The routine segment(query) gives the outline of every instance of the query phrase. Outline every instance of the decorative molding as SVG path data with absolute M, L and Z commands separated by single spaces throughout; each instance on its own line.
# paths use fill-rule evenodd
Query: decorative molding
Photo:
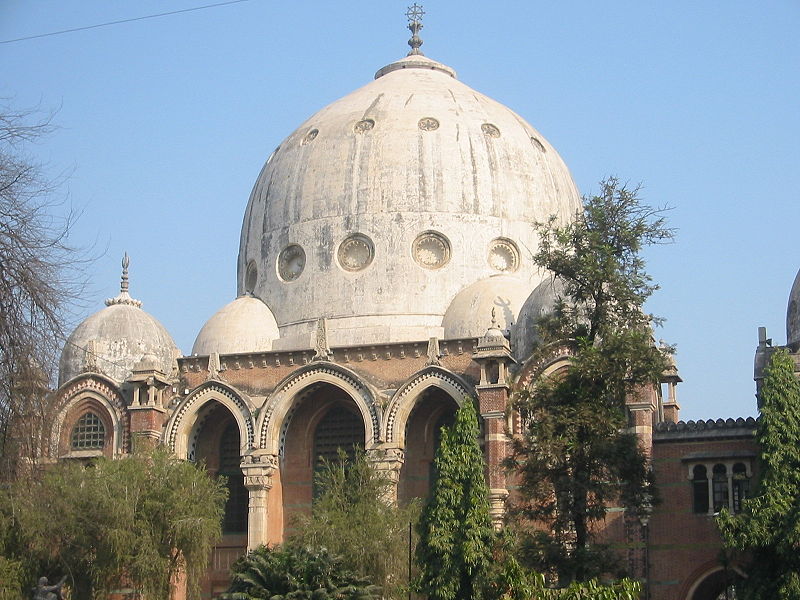
M 349 373 L 343 368 L 333 364 L 320 361 L 303 367 L 288 377 L 282 384 L 278 386 L 265 402 L 260 423 L 258 427 L 259 435 L 258 440 L 259 448 L 263 449 L 268 448 L 268 433 L 274 425 L 273 421 L 276 413 L 279 409 L 285 409 L 284 420 L 289 416 L 295 407 L 297 395 L 309 386 L 317 382 L 338 385 L 346 391 L 351 391 L 351 397 L 362 410 L 362 415 L 366 412 L 372 427 L 372 433 L 373 441 L 378 442 L 380 430 L 378 410 L 372 393 L 367 386 L 353 374 Z M 292 403 L 292 406 L 286 406 L 287 401 Z
M 396 442 L 394 433 L 396 420 L 400 408 L 408 403 L 410 398 L 414 402 L 420 393 L 419 388 L 425 389 L 435 384 L 435 380 L 446 384 L 445 389 L 456 390 L 458 397 L 454 396 L 451 390 L 450 395 L 460 407 L 465 396 L 472 396 L 467 385 L 454 374 L 440 367 L 430 366 L 419 372 L 400 388 L 391 399 L 386 419 L 386 429 L 385 438 L 387 443 Z
M 50 433 L 49 443 L 51 456 L 56 456 L 63 426 L 67 416 L 72 408 L 81 401 L 91 399 L 98 401 L 105 400 L 105 409 L 110 412 L 110 416 L 115 426 L 114 437 L 114 451 L 128 452 L 130 448 L 130 433 L 126 424 L 127 406 L 121 391 L 117 385 L 102 375 L 94 373 L 84 373 L 69 382 L 57 391 L 56 402 L 57 412 Z
M 238 416 L 242 418 L 236 421 L 244 424 L 248 449 L 254 447 L 255 435 L 253 421 L 249 407 L 239 394 L 222 384 L 214 382 L 210 382 L 201 385 L 185 398 L 175 411 L 169 423 L 165 441 L 172 451 L 176 453 L 176 443 L 180 429 L 182 428 L 188 415 L 195 413 L 202 405 L 211 400 L 227 399 L 238 409 L 239 415 L 234 414 L 234 419 Z

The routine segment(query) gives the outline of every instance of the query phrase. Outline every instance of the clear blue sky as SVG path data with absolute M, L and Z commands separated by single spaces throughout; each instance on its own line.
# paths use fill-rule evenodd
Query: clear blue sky
M 582 193 L 591 193 L 607 174 L 643 184 L 648 203 L 673 207 L 668 217 L 677 231 L 676 244 L 648 250 L 650 272 L 662 287 L 648 307 L 668 320 L 657 336 L 677 345 L 682 384 L 678 391 L 684 419 L 754 415 L 752 363 L 757 327 L 764 324 L 776 343 L 785 343 L 786 300 L 800 262 L 800 1 L 794 0 L 751 2 L 672 1 L 477 2 L 436 0 L 425 3 L 424 53 L 457 69 L 461 81 L 511 107 L 545 135 L 563 155 Z M 406 54 L 405 1 L 283 2 L 252 1 L 20 42 L 0 44 L 0 93 L 17 105 L 59 109 L 55 121 L 61 128 L 33 149 L 52 174 L 69 173 L 63 191 L 83 213 L 72 241 L 101 250 L 79 318 L 102 308 L 104 298 L 116 295 L 122 251 L 131 253 L 131 291 L 169 330 L 184 353 L 207 318 L 235 296 L 236 259 L 242 217 L 252 184 L 268 155 L 293 129 L 319 108 L 370 81 L 376 69 Z M 100 0 L 4 0 L 0 5 L 0 36 L 3 40 L 211 4 L 213 0 L 140 0 L 131 3 Z

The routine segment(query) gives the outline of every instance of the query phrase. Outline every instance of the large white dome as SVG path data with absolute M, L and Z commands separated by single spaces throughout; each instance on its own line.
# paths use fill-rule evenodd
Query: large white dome
M 566 165 L 543 136 L 510 109 L 458 82 L 452 69 L 422 56 L 411 56 L 380 69 L 374 81 L 317 112 L 285 139 L 268 159 L 254 187 L 243 222 L 238 265 L 239 294 L 250 292 L 264 300 L 275 316 L 282 335 L 273 348 L 307 347 L 316 320 L 325 316 L 331 345 L 420 340 L 443 335 L 442 320 L 453 299 L 463 287 L 497 274 L 512 275 L 531 291 L 543 278 L 530 258 L 538 243 L 531 224 L 554 215 L 567 220 L 580 208 L 580 198 Z

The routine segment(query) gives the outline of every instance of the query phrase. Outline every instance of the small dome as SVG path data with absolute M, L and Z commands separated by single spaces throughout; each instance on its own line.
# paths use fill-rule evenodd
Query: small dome
M 128 293 L 128 278 L 127 269 L 129 260 L 127 254 L 123 260 L 123 274 L 120 294 L 115 298 L 106 300 L 106 307 L 83 321 L 70 335 L 62 352 L 59 363 L 59 386 L 83 372 L 94 372 L 102 374 L 120 383 L 129 377 L 133 369 L 145 359 L 157 369 L 167 374 L 171 372 L 174 359 L 181 354 L 170 334 L 160 322 L 141 308 L 141 302 L 132 298 Z
M 787 345 L 791 347 L 795 351 L 800 345 L 800 270 L 795 279 L 790 293 L 787 311 L 786 325 L 787 331 Z
M 271 350 L 273 340 L 279 337 L 278 326 L 273 314 L 264 302 L 251 296 L 241 296 L 223 307 L 208 320 L 199 333 L 192 348 L 192 354 L 207 355 L 212 353 L 225 354 L 265 351 Z
M 477 282 L 465 288 L 457 294 L 446 311 L 442 323 L 445 339 L 463 338 L 484 336 L 492 323 L 492 311 L 495 311 L 496 326 L 501 330 L 507 330 L 516 322 L 522 305 L 529 293 L 529 289 L 523 282 L 511 276 L 498 275 Z
M 536 326 L 538 319 L 552 310 L 558 297 L 563 294 L 563 284 L 558 280 L 548 278 L 536 287 L 524 303 L 512 331 L 512 344 L 515 358 L 520 359 L 529 356 L 538 337 Z

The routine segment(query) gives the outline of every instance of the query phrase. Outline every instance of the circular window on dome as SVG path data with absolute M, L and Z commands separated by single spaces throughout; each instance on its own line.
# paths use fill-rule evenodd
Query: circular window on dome
M 255 260 L 250 260 L 247 265 L 246 273 L 245 278 L 245 288 L 248 293 L 253 293 L 255 289 L 257 283 L 258 277 L 257 266 Z
M 515 272 L 518 269 L 520 261 L 519 252 L 516 245 L 510 240 L 503 238 L 498 238 L 491 242 L 489 248 L 488 260 L 489 264 L 494 270 L 505 273 Z
M 309 143 L 314 140 L 317 136 L 319 132 L 319 130 L 315 128 L 308 131 L 308 132 L 305 136 L 302 141 L 302 144 L 305 145 Z
M 371 240 L 367 236 L 360 234 L 354 234 L 349 236 L 340 244 L 337 255 L 339 264 L 344 270 L 352 272 L 361 271 L 371 264 L 374 256 L 374 246 Z
M 426 117 L 419 120 L 418 125 L 419 128 L 424 131 L 432 131 L 438 129 L 440 124 L 438 120 L 434 118 L 430 117 Z
M 416 238 L 412 246 L 412 254 L 415 260 L 420 266 L 430 269 L 437 269 L 443 267 L 450 260 L 450 243 L 443 235 L 437 232 L 430 231 L 421 234 Z
M 304 270 L 306 259 L 304 250 L 299 245 L 293 244 L 288 246 L 280 253 L 277 264 L 278 274 L 281 279 L 286 282 L 290 282 L 296 280 Z
M 495 138 L 499 138 L 501 134 L 499 129 L 496 125 L 489 123 L 482 123 L 481 128 L 482 132 L 489 137 Z
M 546 149 L 542 143 L 539 139 L 535 137 L 530 137 L 531 141 L 534 146 L 535 147 L 542 152 L 546 152 Z
M 374 128 L 375 124 L 375 121 L 371 119 L 364 119 L 357 122 L 354 126 L 354 131 L 357 133 L 364 133 Z

